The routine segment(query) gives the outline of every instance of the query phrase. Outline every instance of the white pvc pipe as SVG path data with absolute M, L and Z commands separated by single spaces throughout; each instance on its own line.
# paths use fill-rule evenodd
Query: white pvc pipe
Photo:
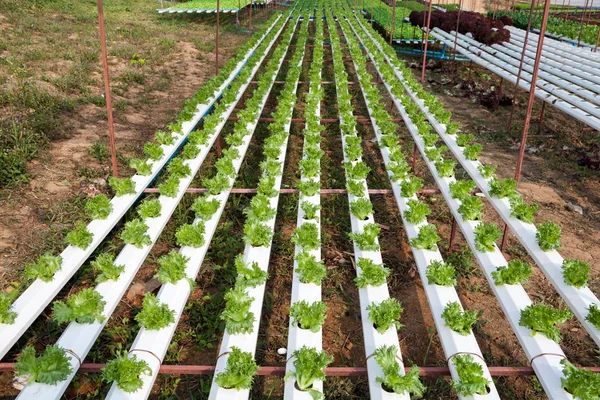
M 318 352 L 322 352 L 322 327 L 316 332 L 298 327 L 293 325 L 293 321 L 290 316 L 288 330 L 289 334 L 288 337 L 286 357 L 289 359 L 295 351 L 300 349 L 304 346 L 311 348 L 315 348 Z M 302 283 L 299 279 L 299 275 L 296 271 L 297 267 L 296 255 L 304 250 L 302 246 L 296 245 L 294 255 L 291 297 L 291 306 L 300 301 L 305 301 L 311 304 L 321 300 L 321 286 L 313 283 Z M 300 205 L 306 201 L 316 206 L 320 206 L 320 193 L 318 192 L 312 196 L 306 196 L 301 193 L 299 197 L 297 220 L 297 228 L 307 222 L 316 224 L 318 231 L 318 237 L 321 238 L 321 214 L 319 210 L 315 214 L 316 218 L 313 220 L 305 220 L 305 214 Z M 285 380 L 284 387 L 284 400 L 311 400 L 312 398 L 308 392 L 298 390 L 295 385 L 296 379 L 291 377 Z M 313 250 L 305 250 L 318 261 L 321 261 L 321 248 Z M 293 358 L 286 363 L 286 373 L 295 372 Z M 317 379 L 313 384 L 313 389 L 323 392 L 323 382 Z M 312 179 L 306 178 L 302 173 L 300 180 L 304 182 Z M 317 117 L 321 116 L 319 103 L 316 112 Z M 307 159 L 306 154 L 303 154 L 303 159 Z M 306 138 L 303 144 L 306 145 Z M 309 126 L 307 122 L 305 126 Z
M 574 46 L 572 44 L 566 43 L 560 38 L 567 38 L 561 35 L 556 35 L 546 31 L 544 43 L 547 44 L 547 47 L 576 54 L 586 53 L 585 57 L 589 56 L 589 51 L 580 47 Z M 540 29 L 531 29 L 529 33 L 530 41 L 535 42 L 539 40 Z M 505 27 L 519 36 L 525 36 L 526 30 L 512 26 Z
M 130 353 L 134 353 L 138 358 L 147 362 L 151 366 L 151 375 L 144 375 L 140 377 L 143 381 L 142 389 L 133 393 L 127 393 L 113 384 L 107 397 L 111 399 L 138 399 L 147 398 L 150 394 L 154 383 L 157 377 L 160 366 L 157 359 L 150 354 L 156 354 L 162 362 L 168 349 L 179 320 L 191 292 L 191 288 L 184 279 L 174 284 L 169 283 L 162 285 L 157 297 L 163 303 L 176 312 L 174 323 L 158 331 L 147 330 L 142 327 L 130 349 Z M 219 201 L 220 207 L 205 224 L 205 244 L 199 248 L 184 246 L 180 249 L 180 253 L 189 258 L 186 270 L 186 277 L 190 279 L 195 280 L 210 244 L 231 191 L 227 190 L 216 196 L 209 196 L 209 201 L 214 199 Z M 241 157 L 234 162 L 235 173 L 239 172 L 247 145 L 240 151 Z M 201 220 L 196 218 L 193 223 L 197 224 Z M 250 140 L 244 142 L 249 145 Z
M 551 80 L 541 79 L 542 76 L 549 77 L 545 72 L 540 71 L 536 82 L 537 87 L 568 102 L 574 107 L 581 109 L 584 112 L 596 117 L 596 119 L 600 118 L 600 107 L 583 100 L 597 96 L 589 91 L 579 90 L 576 95 L 560 86 L 556 85 L 557 79 L 550 76 Z M 484 51 L 479 51 L 478 47 L 473 46 L 461 39 L 457 39 L 458 50 L 463 49 L 474 54 L 486 61 L 509 72 L 514 75 L 518 75 L 518 67 L 513 65 L 519 62 L 511 58 L 509 62 L 494 55 L 491 55 Z M 532 75 L 526 69 L 533 70 L 529 67 L 522 70 L 521 75 L 521 80 L 527 82 L 531 85 Z M 435 30 L 430 33 L 438 37 L 442 37 L 448 41 L 452 40 L 452 36 L 444 31 L 439 30 Z M 565 85 L 572 90 L 577 90 L 573 85 Z
M 575 49 L 576 51 L 593 55 L 595 54 L 590 51 L 594 49 L 595 45 L 573 39 L 566 36 L 553 34 L 546 31 L 545 36 L 550 38 L 553 41 L 561 43 L 562 42 L 566 42 L 568 46 Z M 536 33 L 539 37 L 540 29 L 532 29 L 532 32 Z
M 548 66 L 541 61 L 540 66 L 539 76 L 544 79 L 564 89 L 593 103 L 600 104 L 600 86 L 565 71 Z M 458 36 L 462 41 L 462 43 L 467 43 L 518 68 L 520 63 L 521 52 L 512 50 L 505 47 L 496 45 L 493 47 L 488 46 L 459 33 Z M 534 60 L 524 57 L 523 69 L 531 74 L 533 71 Z M 442 34 L 442 30 L 434 27 L 434 31 Z M 450 36 L 454 35 L 455 31 L 451 31 Z
M 559 379 L 562 375 L 562 367 L 559 363 L 564 354 L 558 345 L 542 335 L 531 336 L 529 330 L 519 325 L 520 310 L 532 303 L 521 285 L 510 285 L 496 286 L 491 275 L 496 266 L 506 265 L 506 261 L 497 247 L 493 253 L 481 253 L 474 247 L 474 228 L 476 224 L 472 222 L 461 223 L 462 217 L 458 211 L 459 201 L 452 198 L 449 192 L 449 180 L 439 178 L 432 163 L 428 160 L 424 152 L 424 144 L 417 131 L 401 103 L 393 95 L 388 82 L 381 76 L 388 91 L 419 148 L 423 158 L 430 169 L 465 237 L 483 269 L 489 282 L 522 346 L 530 360 L 535 359 L 532 364 L 540 381 L 549 397 L 553 399 L 569 399 L 573 397 L 562 389 Z M 419 99 L 411 92 L 407 90 L 413 99 L 427 116 L 430 122 L 435 121 L 434 127 L 463 166 L 467 163 L 480 163 L 466 160 L 461 148 L 457 145 L 454 136 L 445 133 L 445 126 L 438 124 L 434 117 L 424 108 L 423 101 Z M 402 82 L 403 80 L 396 69 L 397 78 Z M 467 170 L 474 180 L 474 174 Z M 495 200 L 485 193 L 492 202 Z M 477 172 L 477 166 L 471 169 Z M 372 54 L 367 50 L 373 61 Z M 369 31 L 364 31 L 370 36 Z M 443 128 L 443 133 L 439 131 Z
M 547 52 L 543 52 L 541 56 L 541 68 L 551 67 L 571 74 L 596 84 L 600 84 L 600 77 L 591 73 L 586 71 L 586 67 L 580 63 L 572 61 L 560 56 Z M 505 42 L 501 44 L 495 44 L 490 47 L 502 51 L 506 49 L 513 51 L 520 55 L 522 52 L 522 46 L 515 45 L 514 43 L 519 43 L 518 41 L 514 41 L 513 43 Z M 535 58 L 535 51 L 527 50 L 526 48 L 524 62 L 533 65 Z
M 163 157 L 152 164 L 152 173 L 148 176 L 133 175 L 132 179 L 135 184 L 136 194 L 114 197 L 111 201 L 113 210 L 106 220 L 92 220 L 87 228 L 93 235 L 93 240 L 86 250 L 81 249 L 70 245 L 61 253 L 62 263 L 61 269 L 56 272 L 52 281 L 46 282 L 37 279 L 17 298 L 12 306 L 12 310 L 18 314 L 13 324 L 0 324 L 0 335 L 3 339 L 0 343 L 0 359 L 5 355 L 19 338 L 93 252 L 117 223 L 164 167 L 167 162 L 186 140 L 187 136 L 204 116 L 208 113 L 215 102 L 238 74 L 263 39 L 279 19 L 278 17 L 256 45 L 247 52 L 244 58 L 234 69 L 231 74 L 215 92 L 206 103 L 198 106 L 195 114 L 192 119 L 182 124 L 183 135 L 177 136 L 173 145 L 163 146 Z
M 469 353 L 478 355 L 480 357 L 473 357 L 474 361 L 481 365 L 484 372 L 484 376 L 488 379 L 490 392 L 486 395 L 473 395 L 472 399 L 500 399 L 499 395 L 491 377 L 487 366 L 483 360 L 483 355 L 472 332 L 465 336 L 459 334 L 453 331 L 447 326 L 441 315 L 446 305 L 450 302 L 456 302 L 462 304 L 454 287 L 448 287 L 430 284 L 426 276 L 427 266 L 433 261 L 444 261 L 438 248 L 434 251 L 411 248 L 433 317 L 437 332 L 447 359 L 457 354 Z M 390 179 L 395 198 L 398 205 L 406 232 L 409 239 L 417 237 L 420 229 L 427 222 L 417 225 L 413 224 L 404 219 L 404 214 L 408 209 L 408 199 L 401 196 L 399 184 Z M 379 144 L 381 138 L 381 130 L 375 120 L 371 117 L 372 124 Z M 380 147 L 386 168 L 390 161 L 389 156 L 389 149 Z M 448 364 L 453 380 L 460 380 L 453 362 L 449 362 Z M 373 114 L 367 98 L 363 93 L 370 117 Z M 407 124 L 407 128 L 416 134 L 416 126 Z M 350 25 L 352 31 L 356 34 L 354 27 Z M 466 396 L 458 396 L 463 400 Z M 413 194 L 412 199 L 417 199 Z M 392 175 L 388 171 L 388 176 Z
M 485 275 L 491 288 L 503 310 L 529 361 L 534 359 L 534 368 L 544 389 L 551 399 L 568 399 L 572 398 L 560 385 L 560 379 L 564 377 L 561 364 L 554 363 L 554 358 L 562 359 L 566 357 L 557 343 L 543 335 L 531 336 L 531 330 L 519 325 L 521 311 L 533 303 L 521 285 L 496 285 L 491 274 L 499 267 L 507 266 L 507 262 L 499 248 L 494 244 L 494 251 L 485 253 L 478 250 L 475 245 L 475 227 L 481 222 L 475 221 L 464 221 L 458 210 L 461 203 L 458 199 L 453 199 L 450 193 L 450 184 L 457 181 L 453 178 L 439 178 L 435 165 L 426 157 L 424 144 L 418 133 L 418 129 L 411 120 L 400 101 L 393 94 L 390 86 L 381 73 L 380 74 L 388 93 L 392 98 L 421 154 L 444 198 L 468 245 L 475 256 Z M 543 365 L 545 369 L 538 371 L 535 365 Z
M 562 43 L 557 44 L 550 39 L 544 41 L 545 49 L 547 51 L 562 55 L 563 57 L 586 64 L 591 67 L 598 68 L 598 64 L 600 63 L 600 59 L 594 53 L 577 51 L 579 50 L 575 47 L 571 46 L 567 46 Z M 511 38 L 513 37 L 517 38 L 522 42 L 524 42 L 525 32 L 512 27 L 508 27 L 511 32 Z M 539 39 L 539 35 L 531 31 L 528 36 L 527 46 L 536 47 Z
M 261 317 L 266 282 L 255 287 L 247 288 L 246 292 L 253 300 L 249 311 L 255 315 L 252 332 L 244 334 L 231 334 L 225 329 L 219 351 L 219 356 L 217 360 L 209 396 L 209 400 L 247 400 L 251 391 L 248 388 L 239 390 L 220 387 L 216 382 L 216 376 L 225 370 L 229 356 L 225 354 L 230 352 L 233 346 L 238 347 L 241 351 L 255 354 Z M 245 263 L 257 263 L 261 270 L 268 272 L 272 241 L 268 246 L 254 247 L 250 244 L 246 244 L 243 257 Z M 285 160 L 285 153 L 281 153 L 278 159 L 282 164 L 278 175 L 275 180 L 275 189 L 280 189 L 283 171 L 283 164 Z M 261 103 L 261 110 L 260 115 L 267 100 L 277 74 L 275 74 L 268 90 Z M 279 195 L 269 198 L 270 207 L 277 210 Z M 264 224 L 274 231 L 276 215 Z M 279 61 L 277 70 L 279 70 L 285 57 L 285 51 Z M 291 34 L 288 43 L 281 43 L 280 46 L 288 46 L 293 36 Z M 294 17 L 294 32 L 299 20 Z M 252 128 L 255 129 L 258 122 L 258 117 Z
M 517 237 L 540 268 L 556 288 L 558 292 L 586 329 L 596 344 L 600 345 L 600 330 L 584 319 L 587 315 L 587 309 L 592 303 L 600 304 L 600 300 L 586 287 L 579 289 L 565 284 L 562 275 L 562 264 L 564 260 L 557 251 L 543 252 L 537 243 L 535 225 L 522 222 L 511 215 L 510 205 L 507 199 L 499 199 L 489 196 L 489 181 L 482 177 L 476 168 L 481 164 L 477 161 L 466 160 L 462 152 L 454 148 L 453 153 L 462 166 L 476 183 L 502 218 Z M 446 134 L 446 126 L 439 123 L 433 115 L 429 113 L 423 101 L 416 96 L 405 84 L 401 72 L 394 68 L 396 75 L 411 97 L 425 114 L 431 124 L 452 151 L 452 144 L 453 136 Z M 378 43 L 374 41 L 377 47 L 381 50 Z
M 597 130 L 600 130 L 600 119 L 593 116 L 553 95 L 542 88 L 538 88 L 535 93 L 536 97 L 550 104 L 554 107 L 563 111 L 574 118 L 590 126 Z M 517 78 L 514 74 L 503 69 L 494 64 L 483 59 L 473 54 L 469 51 L 459 46 L 456 49 L 468 58 L 477 64 L 489 70 L 510 82 L 516 84 Z M 432 32 L 431 35 L 442 42 L 453 47 L 453 41 L 448 39 L 441 35 L 439 35 L 435 32 Z M 524 90 L 529 91 L 531 85 L 522 78 L 519 83 L 519 87 L 523 88 Z
M 369 312 L 367 308 L 371 305 L 380 303 L 390 298 L 387 283 L 377 286 L 370 285 L 358 289 L 361 314 L 361 318 L 367 364 L 370 399 L 375 400 L 397 399 L 410 400 L 408 393 L 401 395 L 383 390 L 381 383 L 376 382 L 377 377 L 383 377 L 383 371 L 373 356 L 376 349 L 385 345 L 394 346 L 398 349 L 398 357 L 401 361 L 402 357 L 396 326 L 392 326 L 382 334 L 375 329 L 373 322 L 369 317 Z M 383 264 L 382 256 L 380 251 L 362 251 L 353 240 L 354 255 L 357 277 L 363 273 L 357 261 L 361 258 L 369 259 L 376 264 Z M 369 213 L 366 220 L 361 221 L 350 212 L 351 227 L 352 233 L 361 233 L 366 225 L 375 223 L 373 213 Z M 344 163 L 350 162 L 353 166 L 362 161 L 362 157 L 355 161 L 348 159 L 346 152 L 346 135 L 341 134 Z M 364 197 L 369 200 L 367 179 L 357 180 L 366 189 Z M 360 198 L 348 192 L 348 200 L 349 204 Z M 405 374 L 405 368 L 403 362 L 399 362 L 401 373 Z M 343 114 L 339 113 L 340 125 L 344 124 Z M 336 78 L 336 94 L 337 92 L 337 75 Z M 335 27 L 329 31 L 334 32 Z M 353 131 L 356 135 L 356 127 Z M 379 243 L 377 237 L 375 243 Z
M 128 287 L 177 206 L 211 148 L 219 132 L 223 128 L 234 109 L 237 101 L 231 104 L 207 144 L 201 146 L 201 152 L 195 159 L 183 162 L 193 171 L 190 175 L 181 179 L 177 196 L 173 198 L 160 195 L 158 199 L 161 203 L 161 215 L 156 218 L 149 218 L 145 220 L 149 228 L 147 232 L 152 241 L 151 245 L 145 246 L 140 249 L 131 245 L 126 245 L 114 261 L 118 265 L 125 265 L 125 270 L 117 281 L 109 281 L 98 284 L 95 290 L 101 294 L 106 304 L 103 311 L 104 321 L 88 324 L 70 323 L 59 339 L 56 344 L 62 348 L 71 350 L 72 353 L 67 353 L 73 370 L 66 379 L 54 385 L 36 383 L 26 386 L 19 395 L 18 399 L 32 399 L 41 396 L 45 399 L 57 399 L 61 397 L 71 381 L 99 335 Z M 247 81 L 239 90 L 237 98 L 240 99 L 250 82 L 250 77 Z M 253 75 L 259 68 L 268 51 L 268 49 L 253 69 Z M 234 165 L 239 169 L 243 157 L 234 161 Z M 250 137 L 245 137 L 243 146 L 247 147 L 250 141 Z M 281 30 L 273 38 L 268 48 L 272 46 Z M 151 366 L 157 361 L 152 356 L 152 361 Z

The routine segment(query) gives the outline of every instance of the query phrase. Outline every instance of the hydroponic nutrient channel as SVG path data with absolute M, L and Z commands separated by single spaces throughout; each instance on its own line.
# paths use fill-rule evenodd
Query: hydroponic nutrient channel
M 46 254 L 25 269 L 26 286 L 15 298 L 0 294 L 0 356 L 16 355 L 16 363 L 0 363 L 0 371 L 13 370 L 22 389 L 18 398 L 60 399 L 80 372 L 100 372 L 109 389 L 103 394 L 110 399 L 148 399 L 159 373 L 213 374 L 209 399 L 249 399 L 255 375 L 274 374 L 285 381 L 281 395 L 287 399 L 323 399 L 328 375 L 367 375 L 370 399 L 406 399 L 423 395 L 427 389 L 421 376 L 447 375 L 458 398 L 500 399 L 495 375 L 535 374 L 550 399 L 594 399 L 600 389 L 599 376 L 591 370 L 574 368 L 561 348 L 560 323 L 577 317 L 596 344 L 600 344 L 600 301 L 588 287 L 589 264 L 560 256 L 560 227 L 552 222 L 536 223 L 538 205 L 525 203 L 514 180 L 495 177 L 495 166 L 477 161 L 483 146 L 462 131 L 438 99 L 426 92 L 384 39 L 348 3 L 340 0 L 298 0 L 285 10 L 276 12 L 219 72 L 188 101 L 176 120 L 144 146 L 144 156 L 130 163 L 138 172 L 130 178 L 110 178 L 114 198 L 98 195 L 88 201 L 89 224 L 79 223 L 67 237 L 66 249 L 60 254 Z M 205 259 L 233 193 L 246 193 L 250 200 L 242 222 L 244 249 L 233 260 L 237 275 L 225 295 L 224 308 L 218 311 L 224 327 L 214 366 L 176 366 L 166 363 L 180 321 L 185 315 L 197 277 L 206 267 Z M 463 306 L 456 290 L 457 271 L 440 250 L 440 237 L 424 195 L 440 194 L 482 270 L 530 365 L 522 369 L 489 365 L 473 331 L 481 314 Z M 329 310 L 322 294 L 322 283 L 332 271 L 321 256 L 325 245 L 324 196 L 347 196 L 347 209 L 335 209 L 336 217 L 351 220 L 343 240 L 348 240 L 360 306 L 358 310 L 366 364 L 357 368 L 329 367 L 334 361 L 323 342 L 323 326 Z M 386 217 L 375 212 L 371 197 L 392 193 L 396 212 L 404 228 L 446 362 L 446 368 L 415 367 L 402 355 L 398 327 L 415 323 L 388 289 L 388 279 L 395 266 L 383 264 L 380 234 Z M 288 295 L 289 315 L 284 367 L 258 366 L 256 352 L 262 330 L 261 318 L 268 280 L 273 277 L 269 268 L 281 213 L 281 195 L 298 194 L 296 223 L 288 238 L 294 250 L 289 259 L 290 286 Z M 100 365 L 88 362 L 89 351 L 98 342 L 135 277 L 169 224 L 189 188 L 193 218 L 178 222 L 170 250 L 157 260 L 158 289 L 146 294 L 134 320 L 139 326 L 135 338 L 115 358 Z M 523 260 L 508 260 L 497 245 L 502 231 L 483 215 L 483 202 L 490 202 L 564 300 L 567 306 L 559 309 L 532 301 L 523 285 L 535 268 Z M 60 327 L 60 337 L 42 349 L 20 340 L 45 310 Z M 339 143 L 342 165 L 335 165 L 347 188 L 324 188 L 323 161 L 331 143 Z M 362 153 L 367 145 L 373 145 L 391 190 L 369 189 L 371 170 Z M 423 177 L 418 177 L 404 142 L 414 144 L 436 187 L 423 189 Z M 95 283 L 82 287 L 69 287 L 71 277 L 88 264 L 94 269 Z M 246 168 L 256 168 L 260 175 L 257 188 L 233 188 Z M 569 74 L 568 79 L 595 91 L 595 80 L 583 71 Z M 117 252 L 101 252 L 104 242 L 118 235 L 124 244 Z M 300 135 L 300 157 L 291 164 L 290 136 Z M 296 174 L 294 188 L 281 187 L 286 167 Z M 247 154 L 257 147 L 261 150 L 251 166 Z M 227 144 L 221 152 L 212 149 L 220 137 Z M 196 174 L 202 174 L 204 188 L 194 188 Z M 374 141 L 364 138 L 365 127 L 372 129 Z M 545 78 L 552 79 L 553 67 L 548 61 Z M 464 168 L 466 179 L 457 179 L 456 169 Z M 322 139 L 333 131 L 338 140 Z M 261 141 L 256 132 L 267 126 Z

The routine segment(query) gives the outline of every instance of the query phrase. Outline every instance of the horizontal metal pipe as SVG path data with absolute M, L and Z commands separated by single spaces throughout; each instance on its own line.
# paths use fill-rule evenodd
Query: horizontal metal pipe
M 336 83 L 333 81 L 322 81 L 321 84 L 324 85 L 331 85 Z M 282 81 L 276 80 L 278 81 L 274 81 L 274 84 L 284 84 L 288 82 L 286 81 Z M 350 82 L 346 82 L 350 85 L 356 85 L 360 83 L 358 82 L 352 81 L 348 81 Z M 298 84 L 308 84 L 311 82 L 307 81 L 298 81 Z M 371 84 L 377 84 L 381 86 L 382 82 L 372 81 Z M 253 84 L 257 84 L 259 82 L 254 80 L 249 83 Z
M 338 123 L 340 119 L 336 118 L 322 118 L 319 123 Z M 262 122 L 275 122 L 275 118 L 267 117 L 262 117 L 257 121 Z M 357 118 L 356 121 L 358 123 L 369 123 L 371 119 L 365 118 Z M 307 121 L 303 118 L 292 118 L 290 122 L 301 122 L 303 123 Z M 391 120 L 391 122 L 398 123 L 402 121 L 399 117 Z M 239 120 L 239 117 L 229 117 L 228 120 L 231 121 L 235 121 Z
M 189 365 L 161 365 L 158 373 L 163 374 L 212 375 L 215 370 L 215 366 Z M 532 367 L 489 367 L 491 376 L 531 376 L 535 375 Z M 364 367 L 328 367 L 324 369 L 326 376 L 367 376 L 367 369 Z M 449 368 L 445 367 L 420 367 L 420 376 L 435 377 L 450 376 Z M 285 376 L 285 366 L 261 366 L 256 375 L 265 376 Z M 106 365 L 101 363 L 82 363 L 79 372 L 85 372 L 96 373 L 101 371 Z M 15 363 L 0 363 L 0 372 L 13 372 Z M 582 367 L 590 370 L 596 373 L 600 373 L 600 367 Z
M 231 194 L 249 194 L 256 193 L 258 189 L 252 188 L 235 188 L 231 189 Z M 321 189 L 319 193 L 323 195 L 338 194 L 347 194 L 347 189 Z M 393 194 L 392 189 L 368 189 L 368 194 L 379 195 L 384 195 Z M 422 189 L 417 192 L 418 194 L 429 195 L 440 193 L 440 189 Z M 204 193 L 208 192 L 208 188 L 188 188 L 185 193 Z M 280 194 L 295 194 L 299 193 L 299 189 L 290 188 L 286 189 L 284 188 L 280 190 Z M 146 188 L 143 193 L 159 193 L 159 188 Z

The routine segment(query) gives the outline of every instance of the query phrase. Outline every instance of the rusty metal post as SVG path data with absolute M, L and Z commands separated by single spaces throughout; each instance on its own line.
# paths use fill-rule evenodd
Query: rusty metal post
M 402 15 L 401 22 L 400 40 L 401 44 L 402 43 L 403 35 L 404 16 L 404 12 Z M 404 10 L 404 7 L 403 8 Z
M 597 52 L 598 46 L 600 39 L 600 27 L 598 33 L 598 34 L 594 49 L 594 52 Z
M 453 63 L 452 82 L 456 81 L 455 80 L 455 77 L 457 68 L 456 55 L 457 46 L 457 42 L 459 27 L 461 12 L 463 0 L 460 0 L 459 4 L 459 8 L 457 16 L 457 19 L 455 31 L 455 37 L 453 47 L 454 54 L 453 55 Z
M 425 27 L 426 23 L 426 16 L 427 14 L 424 9 L 423 12 L 423 20 L 421 30 L 422 37 L 421 46 L 421 51 L 423 51 L 424 47 L 424 32 L 422 28 Z M 413 31 L 413 38 L 415 35 L 415 31 Z M 431 3 L 432 2 L 428 3 L 431 4 Z M 432 1 L 434 0 L 430 0 Z
M 111 155 L 112 173 L 114 177 L 118 177 L 118 168 L 115 137 L 113 115 L 111 97 L 109 72 L 108 68 L 107 53 L 106 37 L 104 21 L 103 8 L 102 0 L 97 0 L 98 16 L 99 34 L 101 45 L 101 53 L 103 68 L 105 95 L 107 114 L 108 124 L 109 142 Z
M 538 129 L 538 135 L 540 135 L 542 131 L 543 127 L 544 116 L 545 112 L 546 102 L 543 102 L 542 104 L 542 108 L 540 114 Z
M 583 28 L 583 21 L 587 8 L 588 4 L 588 0 L 586 0 L 584 10 L 582 13 L 582 16 L 580 22 L 580 31 L 578 37 L 577 45 L 579 48 L 581 39 Z
M 390 45 L 392 45 L 395 31 L 395 22 L 396 12 L 397 0 L 392 0 L 393 2 L 392 19 L 391 23 L 390 38 Z
M 457 226 L 456 219 L 453 218 L 450 238 L 448 252 L 451 253 L 453 252 L 453 247 L 456 235 L 456 228 Z
M 522 51 L 517 78 L 515 85 L 515 91 L 512 98 L 511 111 L 508 124 L 508 131 L 510 131 L 512 127 L 513 117 L 514 119 L 515 105 L 516 95 L 519 90 L 519 85 L 523 67 L 524 61 L 525 56 L 528 43 L 528 38 L 531 27 L 532 18 L 535 5 L 535 1 L 532 1 L 529 15 L 527 28 L 525 33 L 523 49 Z
M 566 22 L 568 17 L 571 1 L 572 0 L 568 0 L 567 11 L 565 13 L 564 21 Z
M 250 6 L 249 19 L 248 36 L 251 36 L 252 32 L 252 14 L 253 4 L 253 0 L 250 0 Z
M 519 155 L 515 176 L 515 180 L 519 183 L 522 168 L 523 160 L 532 112 L 535 98 L 535 92 L 538 74 L 541 61 L 541 57 L 543 49 L 543 45 L 547 24 L 550 7 L 550 0 L 545 0 L 544 13 L 542 19 L 535 60 L 532 74 L 529 99 L 526 114 L 522 137 L 520 146 Z
M 370 14 L 371 20 L 371 26 L 373 29 L 374 21 L 374 0 L 372 0 L 371 3 L 371 16 Z
M 428 41 L 429 35 L 431 18 L 432 8 L 433 3 L 431 2 L 434 0 L 430 0 L 429 5 L 429 10 L 426 29 L 427 29 L 425 39 L 424 49 L 423 56 L 423 62 L 421 76 L 421 82 L 423 86 L 425 83 L 425 71 L 427 56 Z
M 220 0 L 217 0 L 216 22 L 216 26 L 215 47 L 215 63 L 216 75 L 220 74 L 219 73 L 219 36 L 220 18 L 219 16 L 220 12 Z
M 592 13 L 592 11 L 594 0 L 591 0 L 588 16 L 588 18 L 586 24 L 589 25 Z
M 508 225 L 506 224 L 505 223 L 504 227 L 502 239 L 500 248 L 501 252 L 503 252 L 505 248 L 508 234 Z
M 414 145 L 412 159 L 412 163 L 411 165 L 413 173 L 417 172 L 416 171 L 417 154 L 418 150 L 416 143 Z

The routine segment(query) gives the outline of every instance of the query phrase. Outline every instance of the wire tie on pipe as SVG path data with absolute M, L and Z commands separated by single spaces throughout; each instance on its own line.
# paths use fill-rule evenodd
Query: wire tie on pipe
M 287 364 L 291 359 L 295 357 L 293 353 L 289 358 L 288 357 L 285 363 L 287 366 Z
M 225 355 L 231 354 L 231 351 L 227 351 L 222 353 L 216 358 L 216 361 L 220 358 Z
M 566 357 L 564 354 L 552 353 L 540 353 L 529 360 L 529 365 L 531 366 L 533 365 L 533 361 L 540 357 L 547 356 L 557 356 L 566 359 Z
M 79 364 L 79 367 L 77 368 L 80 368 L 82 364 L 82 361 L 80 357 L 71 349 L 64 349 L 64 350 L 75 358 L 76 358 Z
M 151 351 L 143 349 L 138 349 L 134 348 L 129 351 L 129 355 L 130 354 L 134 352 L 143 352 L 147 353 L 151 355 L 158 361 L 159 365 L 159 367 L 162 363 L 161 359 L 154 353 Z
M 480 354 L 472 352 L 467 352 L 464 351 L 460 352 L 456 352 L 446 359 L 446 362 L 449 363 L 452 359 L 453 358 L 458 355 L 471 355 L 476 357 L 483 361 L 484 364 L 486 364 L 486 362 L 485 360 Z

